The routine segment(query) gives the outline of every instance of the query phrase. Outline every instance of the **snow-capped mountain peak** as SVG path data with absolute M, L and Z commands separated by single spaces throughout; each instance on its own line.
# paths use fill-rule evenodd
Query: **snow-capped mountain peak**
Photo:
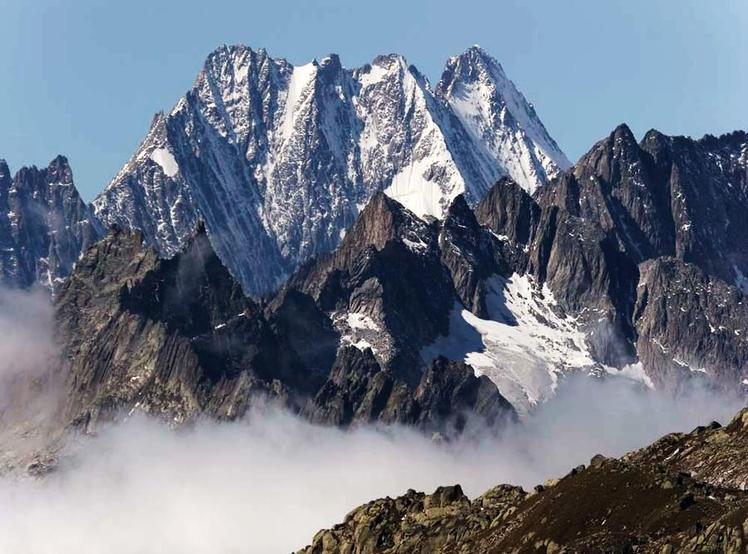
M 335 54 L 299 66 L 243 45 L 223 46 L 210 53 L 191 90 L 166 114 L 158 114 L 139 149 L 93 205 L 104 223 L 118 223 L 143 230 L 146 239 L 165 254 L 174 254 L 191 235 L 197 221 L 204 221 L 217 252 L 250 294 L 266 293 L 309 257 L 334 249 L 365 203 L 378 191 L 384 191 L 418 215 L 441 217 L 454 198 L 461 193 L 473 204 L 479 201 L 499 176 L 510 175 L 531 191 L 568 164 L 529 105 L 492 58 L 476 47 L 449 62 L 443 80 L 435 90 L 417 69 L 398 54 L 379 56 L 362 68 L 347 70 Z M 465 107 L 470 101 L 479 106 L 472 118 Z
M 449 59 L 436 92 L 452 109 L 474 140 L 494 163 L 530 193 L 572 165 L 544 127 L 534 108 L 506 75 L 501 65 L 478 45 L 469 48 L 464 54 Z M 501 175 L 492 175 L 494 179 Z

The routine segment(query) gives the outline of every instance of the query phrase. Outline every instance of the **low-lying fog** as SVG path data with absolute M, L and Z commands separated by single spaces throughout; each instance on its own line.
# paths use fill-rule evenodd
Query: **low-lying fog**
M 10 475 L 0 478 L 0 552 L 73 554 L 126 553 L 285 553 L 304 547 L 318 530 L 340 521 L 349 510 L 370 499 L 401 494 L 410 488 L 431 492 L 437 485 L 459 483 L 471 497 L 499 483 L 514 483 L 529 487 L 565 473 L 595 454 L 620 455 L 671 431 L 686 431 L 715 419 L 724 422 L 736 413 L 741 405 L 695 390 L 675 400 L 666 395 L 646 390 L 624 379 L 595 380 L 578 376 L 564 381 L 556 396 L 526 420 L 506 430 L 504 434 L 440 445 L 407 429 L 360 428 L 348 431 L 311 425 L 293 416 L 273 409 L 255 410 L 243 421 L 223 424 L 206 422 L 175 431 L 142 415 L 100 430 L 96 436 L 69 440 L 57 470 L 43 479 Z M 0 303 L 0 378 L 20 370 L 25 359 L 38 363 L 30 352 L 45 340 L 16 319 L 9 323 L 8 302 Z M 6 353 L 13 353 L 12 365 Z

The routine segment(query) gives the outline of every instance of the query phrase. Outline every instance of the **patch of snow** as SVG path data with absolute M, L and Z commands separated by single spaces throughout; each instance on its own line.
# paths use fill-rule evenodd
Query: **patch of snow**
M 377 348 L 371 343 L 376 342 L 377 335 L 380 333 L 380 326 L 368 315 L 356 312 L 340 312 L 332 316 L 334 326 L 340 333 L 340 345 L 352 345 L 360 350 L 370 349 L 376 354 Z
M 359 350 L 363 351 L 367 349 L 371 349 L 374 353 L 375 350 L 371 344 L 372 343 L 370 343 L 364 339 L 360 339 L 355 342 L 349 343 L 353 346 Z
M 703 373 L 708 373 L 706 369 L 707 368 L 696 368 L 692 367 L 687 363 L 677 358 L 673 358 L 673 362 L 678 365 L 692 372 Z
M 285 139 L 291 135 L 294 127 L 296 116 L 298 112 L 298 104 L 303 98 L 303 93 L 309 84 L 314 78 L 317 72 L 317 64 L 314 62 L 299 66 L 294 67 L 288 83 L 285 105 L 281 127 L 281 136 Z
M 646 373 L 641 362 L 637 362 L 632 364 L 629 364 L 620 369 L 613 368 L 605 366 L 605 369 L 608 374 L 627 378 L 631 380 L 643 383 L 645 385 L 650 389 L 654 390 L 655 388 L 654 384 L 650 377 Z
M 411 240 L 403 236 L 402 241 L 411 251 L 416 252 L 424 252 L 428 250 L 428 245 L 419 239 L 417 241 Z
M 560 374 L 596 365 L 586 346 L 586 336 L 574 318 L 559 316 L 553 309 L 555 301 L 547 287 L 539 288 L 529 276 L 515 274 L 508 278 L 494 277 L 489 283 L 486 301 L 490 319 L 481 319 L 459 305 L 451 313 L 450 332 L 421 351 L 425 361 L 440 355 L 464 361 L 473 367 L 477 375 L 486 375 L 496 384 L 500 392 L 523 416 L 532 406 L 547 400 L 554 392 Z
M 463 64 L 470 64 L 463 72 L 474 78 L 454 81 L 447 88 L 446 100 L 478 148 L 482 150 L 485 159 L 492 160 L 492 164 L 482 164 L 481 171 L 485 178 L 494 180 L 498 177 L 497 168 L 501 168 L 530 193 L 549 179 L 555 177 L 559 171 L 570 167 L 570 162 L 549 135 L 532 106 L 506 75 L 498 63 L 479 48 L 473 47 L 471 55 L 452 58 L 448 62 L 456 76 L 461 73 Z
M 175 177 L 179 171 L 179 167 L 172 153 L 167 148 L 155 148 L 150 155 L 150 159 L 161 167 L 165 175 L 171 178 Z
M 509 242 L 509 237 L 506 235 L 502 234 L 498 234 L 493 231 L 491 231 L 491 234 L 499 240 L 503 242 Z
M 400 170 L 393 178 L 391 183 L 383 192 L 420 217 L 429 216 L 441 218 L 445 207 L 449 205 L 450 201 L 463 190 L 461 183 L 455 183 L 451 190 L 444 191 L 440 185 L 427 179 L 425 175 L 432 164 L 432 160 L 426 159 L 412 163 Z
M 748 294 L 748 277 L 746 277 L 738 267 L 734 263 L 733 268 L 736 275 L 735 283 L 738 288 L 744 293 Z
M 368 71 L 361 73 L 358 79 L 362 86 L 363 87 L 371 86 L 380 82 L 388 75 L 388 69 L 379 63 L 373 63 Z
M 369 330 L 378 331 L 379 328 L 375 322 L 368 315 L 355 312 L 350 312 L 347 317 L 347 323 L 351 329 L 360 330 Z

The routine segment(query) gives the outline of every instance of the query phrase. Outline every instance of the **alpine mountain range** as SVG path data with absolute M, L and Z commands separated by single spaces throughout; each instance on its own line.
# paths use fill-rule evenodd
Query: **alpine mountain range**
M 500 65 L 478 47 L 448 61 L 441 81 L 433 91 L 426 79 L 399 55 L 382 56 L 360 69 L 346 70 L 335 55 L 296 68 L 284 60 L 274 60 L 265 51 L 239 47 L 221 47 L 209 56 L 194 85 L 168 115 L 157 114 L 144 141 L 126 165 L 93 204 L 100 221 L 142 229 L 147 240 L 168 256 L 177 252 L 192 233 L 199 219 L 204 221 L 216 251 L 251 296 L 275 289 L 303 262 L 317 254 L 333 250 L 373 193 L 383 190 L 420 216 L 442 216 L 452 199 L 462 192 L 475 204 L 501 176 L 509 175 L 531 192 L 570 165 L 529 104 L 504 73 Z
M 0 264 L 4 283 L 24 288 L 39 283 L 51 289 L 69 387 L 64 421 L 87 427 L 121 410 L 137 409 L 182 421 L 203 412 L 223 419 L 241 416 L 257 394 L 270 397 L 314 421 L 344 426 L 367 421 L 406 423 L 429 429 L 464 429 L 462 414 L 471 410 L 491 423 L 523 415 L 552 395 L 560 378 L 574 371 L 630 377 L 649 387 L 676 389 L 690 379 L 742 393 L 748 382 L 748 276 L 748 136 L 744 131 L 696 140 L 649 131 L 640 142 L 621 124 L 572 166 L 532 108 L 494 59 L 477 46 L 449 60 L 436 87 L 399 55 L 380 56 L 359 69 L 345 69 L 336 55 L 300 67 L 244 46 L 222 46 L 209 55 L 193 86 L 169 113 L 157 113 L 137 151 L 90 206 L 78 196 L 66 158 L 58 156 L 47 169 L 23 168 L 14 175 L 0 162 Z

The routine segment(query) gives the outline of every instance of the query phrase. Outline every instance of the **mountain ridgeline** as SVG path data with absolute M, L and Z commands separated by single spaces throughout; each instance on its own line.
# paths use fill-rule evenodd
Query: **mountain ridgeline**
M 141 232 L 113 228 L 105 238 L 86 252 L 56 297 L 57 325 L 63 342 L 70 386 L 64 419 L 87 429 L 125 410 L 138 409 L 179 423 L 204 414 L 226 420 L 242 416 L 254 402 L 273 401 L 316 422 L 342 426 L 374 422 L 410 424 L 429 432 L 462 432 L 473 420 L 491 426 L 514 419 L 516 412 L 487 377 L 477 377 L 468 365 L 439 356 L 421 368 L 417 349 L 446 328 L 447 312 L 440 312 L 440 302 L 451 302 L 455 294 L 448 275 L 439 262 L 414 251 L 401 239 L 402 224 L 426 231 L 426 225 L 381 193 L 372 201 L 341 248 L 341 253 L 305 276 L 305 286 L 290 285 L 259 303 L 247 297 L 214 252 L 202 226 L 183 250 L 170 259 L 161 259 L 145 243 Z M 442 271 L 444 291 L 429 305 L 420 303 L 433 272 Z M 411 312 L 404 312 L 400 300 L 408 297 L 419 287 L 400 272 L 406 267 L 423 276 L 420 298 L 411 299 Z M 369 345 L 361 336 L 369 333 L 376 336 Z M 388 221 L 378 217 L 387 213 L 393 217 Z M 368 237 L 366 245 L 355 242 Z
M 0 159 L 0 279 L 2 283 L 25 288 L 40 283 L 50 288 L 56 287 L 72 269 L 81 252 L 103 236 L 103 228 L 94 214 L 93 209 L 82 200 L 73 183 L 71 170 L 66 158 L 59 156 L 44 170 L 33 167 L 23 168 L 12 177 L 7 163 Z
M 427 429 L 465 429 L 474 413 L 493 423 L 521 415 L 553 395 L 559 378 L 578 370 L 600 376 L 623 374 L 651 387 L 676 389 L 694 380 L 743 394 L 748 388 L 748 312 L 743 298 L 748 288 L 748 134 L 740 132 L 697 140 L 649 131 L 640 143 L 623 124 L 570 167 L 531 107 L 495 61 L 477 46 L 450 60 L 435 89 L 399 56 L 382 56 L 358 70 L 344 69 L 335 55 L 299 68 L 245 47 L 222 47 L 210 55 L 194 86 L 169 114 L 158 114 L 138 151 L 91 207 L 78 197 L 66 159 L 59 157 L 45 170 L 24 167 L 12 179 L 6 163 L 0 164 L 0 238 L 3 282 L 24 288 L 40 282 L 54 291 L 58 326 L 70 378 L 69 421 L 93 425 L 101 415 L 137 408 L 183 421 L 201 413 L 227 418 L 240 417 L 256 397 L 270 397 L 315 421 L 344 425 L 367 421 L 408 423 Z
M 551 396 L 556 380 L 577 370 L 604 376 L 621 372 L 650 386 L 676 389 L 693 379 L 739 393 L 747 376 L 744 331 L 748 322 L 740 275 L 745 270 L 739 245 L 724 238 L 725 250 L 697 257 L 698 244 L 726 222 L 702 215 L 725 209 L 721 195 L 733 190 L 736 202 L 743 201 L 746 179 L 747 136 L 738 134 L 695 141 L 650 134 L 638 145 L 626 127 L 619 127 L 568 173 L 531 195 L 509 177 L 499 180 L 473 210 L 461 194 L 450 203 L 442 219 L 422 219 L 383 192 L 376 193 L 334 250 L 307 261 L 279 290 L 256 301 L 247 296 L 213 249 L 209 231 L 202 224 L 178 254 L 162 259 L 140 232 L 117 227 L 84 254 L 56 296 L 57 317 L 72 380 L 68 419 L 89 426 L 102 415 L 135 408 L 182 421 L 203 413 L 222 418 L 240 417 L 258 397 L 270 398 L 317 422 L 346 426 L 363 422 L 405 423 L 433 431 L 461 432 L 477 418 L 493 424 L 515 418 Z M 647 218 L 655 200 L 665 223 Z

